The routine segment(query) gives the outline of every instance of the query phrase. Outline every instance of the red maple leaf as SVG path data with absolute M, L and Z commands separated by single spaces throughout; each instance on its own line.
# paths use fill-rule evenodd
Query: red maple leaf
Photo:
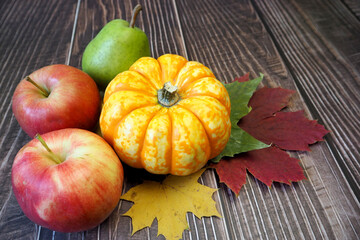
M 237 194 L 239 193 L 241 188 L 246 182 L 246 169 L 256 178 L 270 187 L 273 181 L 280 182 L 288 184 L 305 179 L 303 170 L 299 164 L 299 160 L 295 158 L 290 157 L 286 152 L 281 150 L 276 147 L 270 147 L 264 149 L 256 150 L 240 154 L 238 156 L 228 159 L 222 160 L 217 164 L 212 165 L 216 170 L 219 176 L 221 182 L 223 182 Z
M 250 80 L 249 77 L 249 72 L 244 75 L 240 77 L 235 78 L 234 81 L 243 82 L 249 81 Z
M 290 97 L 295 91 L 279 88 L 268 88 L 264 87 L 254 93 L 253 97 L 249 100 L 249 106 L 252 107 L 252 111 L 240 120 L 239 125 L 241 128 L 257 139 L 268 144 L 273 144 L 282 149 L 291 150 L 310 151 L 308 145 L 323 140 L 323 136 L 329 132 L 315 120 L 308 120 L 305 116 L 303 111 L 293 112 L 283 112 L 275 113 L 286 106 Z
M 299 164 L 299 160 L 291 157 L 286 152 L 280 149 L 291 150 L 309 150 L 308 145 L 321 140 L 328 132 L 324 127 L 313 120 L 308 120 L 304 115 L 304 111 L 292 112 L 277 112 L 287 106 L 291 96 L 295 91 L 279 88 L 270 88 L 264 87 L 255 92 L 249 102 L 249 106 L 252 108 L 251 112 L 240 120 L 239 126 L 254 137 L 268 144 L 273 144 L 273 147 L 252 151 L 227 159 L 223 159 L 217 164 L 210 165 L 217 170 L 221 183 L 222 181 L 231 189 L 238 194 L 241 188 L 246 182 L 246 169 L 259 180 L 269 186 L 275 181 L 288 184 L 305 179 L 302 167 Z M 236 81 L 247 81 L 249 78 L 248 74 L 244 76 L 234 80 Z

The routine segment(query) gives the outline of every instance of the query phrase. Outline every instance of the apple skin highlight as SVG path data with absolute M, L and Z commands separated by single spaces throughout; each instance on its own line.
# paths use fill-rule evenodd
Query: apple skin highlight
M 111 147 L 99 136 L 89 131 L 77 129 L 63 129 L 41 135 L 54 155 L 63 161 L 59 164 L 53 160 L 51 155 L 37 139 L 33 139 L 20 150 L 15 158 L 12 169 L 12 185 L 15 196 L 21 208 L 27 217 L 37 224 L 55 231 L 64 232 L 75 232 L 87 230 L 97 226 L 108 217 L 116 206 L 121 196 L 124 175 L 123 168 L 119 159 Z
M 41 134 L 55 130 L 66 128 L 78 128 L 91 130 L 96 126 L 100 112 L 100 107 L 101 101 L 99 92 L 95 82 L 88 74 L 74 67 L 58 64 L 44 67 L 34 72 L 28 76 L 40 86 L 50 92 L 48 98 L 36 87 L 31 83 L 23 79 L 18 85 L 13 95 L 12 102 L 12 110 L 20 126 L 30 137 L 34 137 L 36 133 Z

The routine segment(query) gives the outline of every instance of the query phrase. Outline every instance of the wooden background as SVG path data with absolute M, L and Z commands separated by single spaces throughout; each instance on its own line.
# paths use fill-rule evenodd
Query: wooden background
M 132 8 L 139 2 L 144 6 L 135 24 L 145 31 L 149 38 L 153 58 L 169 52 L 179 54 L 191 60 L 199 61 L 211 68 L 219 80 L 227 82 L 247 72 L 254 78 L 261 72 L 265 74 L 263 85 L 293 89 L 299 93 L 292 98 L 290 111 L 305 109 L 308 118 L 317 119 L 330 131 L 323 142 L 313 145 L 310 152 L 289 152 L 292 156 L 300 159 L 308 180 L 295 183 L 291 186 L 275 183 L 270 189 L 249 175 L 246 184 L 237 197 L 224 184 L 220 184 L 213 170 L 208 170 L 201 179 L 202 184 L 220 189 L 213 197 L 223 218 L 198 219 L 189 212 L 187 216 L 190 228 L 183 233 L 183 239 L 360 239 L 360 233 L 360 119 L 360 2 L 356 0 L 187 0 L 138 1 L 120 0 L 87 1 L 23 0 L 0 0 L 0 117 L 0 239 L 130 239 L 131 233 L 131 219 L 120 215 L 130 208 L 131 203 L 122 201 L 107 220 L 97 228 L 84 232 L 67 234 L 50 231 L 31 222 L 22 212 L 17 203 L 11 188 L 11 166 L 17 151 L 30 140 L 17 123 L 11 109 L 11 98 L 14 90 L 19 81 L 34 70 L 50 64 L 61 63 L 81 68 L 81 58 L 86 45 L 108 21 L 117 18 L 129 20 Z M 145 178 L 152 178 L 141 171 L 135 171 L 127 168 L 124 192 Z M 152 226 L 136 233 L 131 239 L 164 239 L 162 235 L 157 237 L 157 225 L 156 220 Z

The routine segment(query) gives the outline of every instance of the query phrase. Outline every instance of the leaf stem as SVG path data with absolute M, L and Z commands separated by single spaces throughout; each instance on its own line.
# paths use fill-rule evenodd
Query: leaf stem
M 129 26 L 132 28 L 134 28 L 135 23 L 136 19 L 136 18 L 138 14 L 142 9 L 142 6 L 139 4 L 137 4 L 134 8 L 132 12 L 132 15 L 131 20 Z
M 39 85 L 28 76 L 26 77 L 26 81 L 27 81 L 31 83 L 40 90 L 45 97 L 48 97 L 50 93 L 44 88 Z

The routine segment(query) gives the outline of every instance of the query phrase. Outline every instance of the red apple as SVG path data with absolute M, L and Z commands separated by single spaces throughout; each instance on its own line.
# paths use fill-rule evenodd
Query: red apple
M 63 129 L 47 133 L 31 141 L 22 148 L 16 156 L 12 168 L 12 185 L 15 196 L 21 208 L 27 217 L 35 223 L 55 231 L 64 232 L 75 232 L 90 229 L 98 225 L 107 218 L 116 206 L 121 195 L 123 180 L 123 169 L 119 159 L 113 150 L 100 136 L 86 130 L 76 129 Z
M 32 138 L 37 133 L 41 134 L 55 130 L 66 128 L 73 128 L 92 129 L 96 126 L 100 112 L 100 95 L 96 84 L 91 77 L 84 72 L 74 67 L 59 64 L 44 67 L 35 71 L 19 83 L 14 93 L 12 100 L 12 109 L 16 119 L 24 131 Z

